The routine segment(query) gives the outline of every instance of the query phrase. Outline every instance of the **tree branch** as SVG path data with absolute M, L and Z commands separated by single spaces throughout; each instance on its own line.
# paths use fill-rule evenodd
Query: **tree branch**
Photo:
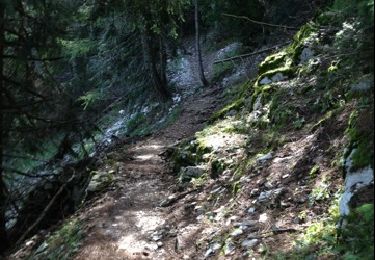
M 57 199 L 61 194 L 64 190 L 67 185 L 75 178 L 75 174 L 73 171 L 73 174 L 71 178 L 61 186 L 57 192 L 49 203 L 38 218 L 37 219 L 26 231 L 18 240 L 16 244 L 18 245 L 25 240 L 30 233 L 36 228 L 45 217 L 48 212 L 52 206 L 53 206 Z
M 12 55 L 4 55 L 0 57 L 4 59 L 16 59 L 32 61 L 56 61 L 61 60 L 67 57 L 60 57 L 44 58 L 28 57 L 24 57 Z
M 245 20 L 252 23 L 264 26 L 272 27 L 277 28 L 279 28 L 291 30 L 299 30 L 299 28 L 291 26 L 281 25 L 267 23 L 254 20 L 249 18 L 245 16 L 238 16 L 230 14 L 223 13 L 225 14 L 221 14 L 225 17 L 229 17 L 232 18 Z
M 233 60 L 245 58 L 250 56 L 257 55 L 263 53 L 268 52 L 273 50 L 287 45 L 291 43 L 290 41 L 283 44 L 281 44 L 259 51 L 247 54 L 245 54 L 228 58 L 220 60 L 215 60 L 213 64 L 216 64 L 224 62 L 233 61 Z

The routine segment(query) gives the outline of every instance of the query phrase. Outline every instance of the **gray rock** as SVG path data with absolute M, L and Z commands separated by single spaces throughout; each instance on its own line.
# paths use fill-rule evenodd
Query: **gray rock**
M 44 242 L 43 244 L 39 246 L 35 253 L 35 255 L 41 254 L 45 252 L 48 248 L 49 246 L 47 242 Z
M 205 210 L 203 206 L 196 206 L 194 209 L 195 212 L 199 215 L 201 215 L 205 213 Z
M 203 165 L 199 165 L 201 166 L 193 166 L 183 167 L 181 171 L 181 175 L 183 175 L 187 177 L 195 178 L 199 178 L 203 176 L 207 171 L 207 166 Z
M 372 76 L 368 76 L 364 78 L 363 78 L 358 82 L 354 84 L 351 85 L 351 90 L 354 92 L 365 92 L 371 90 L 373 87 L 374 89 L 374 80 Z
M 259 222 L 262 223 L 267 223 L 267 222 L 269 218 L 267 213 L 263 213 L 265 214 L 261 214 L 259 218 Z
M 242 247 L 246 249 L 250 249 L 257 245 L 257 243 L 258 245 L 260 241 L 257 239 L 253 239 L 251 240 L 244 240 L 241 244 Z
M 271 152 L 258 158 L 257 161 L 259 164 L 264 163 L 267 161 L 271 160 L 273 157 L 273 153 Z
M 278 73 L 274 75 L 271 80 L 273 81 L 271 82 L 276 82 L 274 83 L 286 80 L 288 77 L 284 76 L 282 73 Z
M 243 234 L 245 232 L 240 228 L 236 229 L 229 235 L 234 238 L 239 236 Z
M 261 109 L 262 107 L 262 95 L 259 95 L 257 98 L 257 99 L 253 106 L 253 111 L 257 111 Z
M 247 210 L 248 215 L 249 214 L 255 214 L 256 212 L 256 208 L 252 208 L 254 207 L 250 208 Z
M 260 193 L 260 189 L 255 189 L 251 190 L 250 194 L 252 198 L 253 197 L 258 196 Z
M 234 254 L 236 249 L 236 247 L 233 241 L 231 240 L 233 239 L 227 239 L 225 244 L 223 248 L 224 254 L 225 256 L 229 256 Z
M 266 181 L 265 186 L 267 189 L 272 189 L 274 187 L 274 183 L 272 182 L 267 182 Z
M 208 250 L 207 250 L 205 254 L 205 258 L 209 257 L 210 256 L 214 255 L 221 250 L 222 246 L 221 243 L 217 243 L 219 242 L 215 243 L 214 243 L 210 245 Z
M 278 188 L 278 189 L 267 191 L 261 193 L 258 199 L 258 203 L 259 203 L 268 202 L 266 201 L 274 200 L 278 198 L 285 192 L 285 188 Z
M 345 183 L 345 189 L 340 201 L 340 214 L 344 217 L 350 215 L 350 201 L 358 191 L 362 188 L 369 186 L 374 183 L 374 171 L 371 166 L 362 169 L 354 172 L 351 171 L 347 172 Z M 348 168 L 351 169 L 351 167 Z
M 262 79 L 259 83 L 261 85 L 267 85 L 272 83 L 272 80 L 268 77 L 266 77 Z
M 164 237 L 161 235 L 153 235 L 152 237 L 152 241 L 156 241 L 155 242 L 159 241 Z
M 237 227 L 249 227 L 256 226 L 259 222 L 256 220 L 245 220 L 245 221 L 237 223 L 233 226 Z
M 93 177 L 92 177 L 87 189 L 88 192 L 97 192 L 103 190 L 103 189 L 111 184 L 113 180 L 113 175 L 109 173 L 105 172 L 93 172 Z
M 308 48 L 303 49 L 303 50 L 300 56 L 300 63 L 303 64 L 307 62 L 314 57 L 315 53 L 312 49 L 307 47 Z

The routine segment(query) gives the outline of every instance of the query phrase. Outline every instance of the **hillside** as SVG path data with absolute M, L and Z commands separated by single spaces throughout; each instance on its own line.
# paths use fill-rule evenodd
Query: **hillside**
M 160 72 L 161 79 L 170 82 L 170 93 L 164 96 L 158 86 L 154 87 L 155 93 L 147 90 L 147 75 L 152 78 L 153 68 L 143 76 L 141 87 L 136 87 L 141 77 L 134 65 L 143 58 L 125 54 L 134 58 L 125 72 L 115 72 L 120 63 L 113 60 L 99 68 L 96 60 L 108 54 L 92 58 L 87 56 L 87 75 L 101 69 L 100 82 L 110 73 L 111 86 L 98 92 L 99 87 L 85 92 L 79 99 L 85 109 L 73 111 L 82 121 L 76 131 L 82 135 L 87 125 L 88 137 L 68 135 L 67 129 L 57 131 L 51 139 L 59 135 L 60 145 L 52 149 L 57 154 L 45 164 L 24 165 L 26 158 L 13 159 L 3 164 L 18 172 L 29 169 L 21 179 L 13 178 L 5 182 L 10 192 L 9 198 L 26 195 L 7 208 L 6 215 L 10 245 L 4 255 L 5 259 L 265 259 L 374 259 L 374 37 L 374 1 L 335 0 L 322 3 L 312 3 L 308 12 L 305 5 L 289 11 L 302 14 L 306 10 L 306 20 L 276 15 L 289 9 L 278 3 L 264 5 L 264 23 L 261 17 L 224 14 L 231 22 L 225 21 L 221 26 L 232 29 L 238 35 L 231 37 L 231 29 L 220 32 L 213 27 L 203 29 L 201 54 L 203 63 L 197 62 L 195 37 L 181 25 L 182 35 L 175 56 L 169 54 L 173 40 L 166 40 L 165 64 L 162 47 L 157 51 L 161 56 L 155 68 Z M 206 26 L 221 19 L 203 2 L 201 8 L 207 14 L 200 22 Z M 62 152 L 62 132 L 74 143 Z M 122 80 L 133 87 L 125 90 L 118 87 Z M 100 132 L 90 126 L 91 119 L 99 126 Z M 200 68 L 210 83 L 205 87 Z M 164 29 L 163 19 L 154 21 Z M 144 10 L 135 1 L 134 10 Z M 263 31 L 253 29 L 254 24 L 263 27 Z M 25 150 L 28 145 L 20 141 L 19 146 Z M 121 80 L 121 73 L 132 75 Z M 107 101 L 102 97 L 112 95 Z

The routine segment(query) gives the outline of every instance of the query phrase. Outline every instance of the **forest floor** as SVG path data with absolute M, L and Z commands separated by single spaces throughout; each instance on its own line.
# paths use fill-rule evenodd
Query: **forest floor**
M 180 115 L 175 122 L 150 136 L 141 138 L 131 144 L 121 144 L 99 159 L 97 172 L 114 173 L 113 184 L 88 202 L 70 219 L 78 219 L 80 236 L 77 243 L 63 227 L 59 233 L 68 238 L 74 249 L 66 259 L 86 260 L 115 259 L 302 259 L 294 256 L 297 250 L 309 250 L 303 255 L 313 256 L 319 248 L 310 245 L 322 243 L 323 239 L 333 241 L 338 240 L 335 233 L 337 221 L 331 216 L 339 214 L 338 202 L 344 181 L 343 170 L 340 161 L 349 141 L 345 133 L 348 127 L 348 121 L 356 105 L 356 100 L 347 102 L 338 109 L 333 109 L 326 114 L 305 105 L 315 103 L 326 90 L 318 88 L 320 84 L 315 74 L 298 75 L 293 78 L 284 77 L 271 83 L 273 88 L 264 87 L 264 91 L 275 89 L 276 93 L 270 93 L 275 99 L 280 118 L 293 108 L 293 121 L 269 127 L 247 124 L 248 119 L 257 116 L 261 121 L 262 115 L 270 116 L 269 104 L 258 104 L 259 97 L 249 105 L 243 97 L 235 101 L 238 91 L 252 90 L 252 85 L 246 77 L 235 83 L 224 84 L 226 78 L 222 79 L 221 84 L 215 84 L 205 89 L 191 91 L 192 86 L 197 84 L 197 79 L 189 76 L 195 69 L 193 56 L 188 56 L 182 65 L 190 69 L 174 78 L 181 83 L 180 90 L 192 92 L 182 98 Z M 186 152 L 195 159 L 188 158 L 185 162 L 189 166 L 181 168 L 181 175 L 189 168 L 195 176 L 186 182 L 172 169 L 175 158 L 170 154 L 177 151 L 182 155 Z M 321 254 L 319 259 L 339 259 L 337 252 L 328 251 Z M 264 57 L 260 56 L 249 62 L 255 68 Z M 253 79 L 253 69 L 246 67 L 247 76 Z M 205 59 L 211 64 L 217 56 L 211 55 Z M 234 68 L 229 76 L 239 77 Z M 303 92 L 311 90 L 315 91 L 310 95 Z M 204 173 L 196 172 L 204 166 Z M 43 256 L 30 259 L 47 259 Z M 212 78 L 213 70 L 207 70 Z M 25 259 L 17 256 L 9 259 Z M 49 239 L 47 247 L 53 245 Z M 330 221 L 327 229 L 324 223 Z

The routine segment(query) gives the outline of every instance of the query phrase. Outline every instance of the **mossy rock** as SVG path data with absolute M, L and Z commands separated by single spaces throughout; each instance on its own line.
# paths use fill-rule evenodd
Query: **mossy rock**
M 374 111 L 367 109 L 368 110 L 357 111 L 353 112 L 350 119 L 348 128 L 346 132 L 350 139 L 350 145 L 352 150 L 354 150 L 354 154 L 352 155 L 353 167 L 355 169 L 360 169 L 366 167 L 370 165 L 374 168 L 374 134 L 373 130 L 374 124 L 374 118 L 373 120 Z
M 226 166 L 224 162 L 220 160 L 213 160 L 210 164 L 210 177 L 214 179 L 218 178 L 225 170 L 226 168 Z
M 107 188 L 107 187 L 113 183 L 115 171 L 110 171 L 108 172 L 92 172 L 91 175 L 92 177 L 87 189 L 88 192 L 91 193 L 95 193 L 100 192 Z
M 284 66 L 288 53 L 284 50 L 282 51 L 277 53 L 269 56 L 260 64 L 259 69 L 259 74 L 261 75 L 269 71 L 271 71 Z
M 239 111 L 244 107 L 245 103 L 245 98 L 243 97 L 241 97 L 228 105 L 222 109 L 213 114 L 213 115 L 210 120 L 212 122 L 214 122 L 225 117 L 226 114 L 233 110 L 235 111 Z

